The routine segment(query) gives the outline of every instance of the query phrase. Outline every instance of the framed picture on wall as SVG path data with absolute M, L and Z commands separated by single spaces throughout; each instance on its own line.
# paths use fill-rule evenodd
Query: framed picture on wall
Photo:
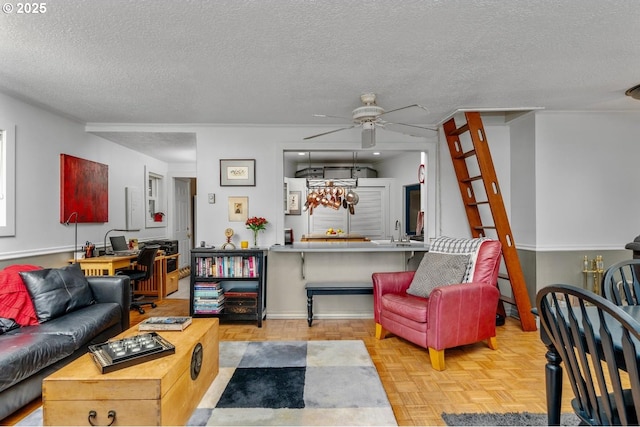
M 288 215 L 301 215 L 301 206 L 300 202 L 301 196 L 301 191 L 291 191 L 288 195 L 287 201 L 288 207 Z
M 246 222 L 248 215 L 248 197 L 228 197 L 228 214 L 230 222 Z
M 108 212 L 108 165 L 80 158 L 66 154 L 60 154 L 60 223 L 64 223 L 71 218 L 71 214 L 76 213 L 76 223 L 104 223 L 109 221 Z
M 256 186 L 255 173 L 255 159 L 220 159 L 220 186 Z

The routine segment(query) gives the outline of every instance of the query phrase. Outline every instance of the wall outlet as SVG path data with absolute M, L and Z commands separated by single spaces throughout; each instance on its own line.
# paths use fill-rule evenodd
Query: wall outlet
M 208 203 L 211 204 L 215 204 L 215 193 L 208 193 Z

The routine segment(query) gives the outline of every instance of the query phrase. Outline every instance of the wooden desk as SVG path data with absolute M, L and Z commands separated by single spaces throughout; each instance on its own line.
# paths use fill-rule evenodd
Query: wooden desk
M 117 270 L 125 268 L 130 268 L 132 261 L 136 259 L 137 255 L 118 256 L 105 255 L 97 257 L 77 259 L 77 261 L 80 265 L 81 270 L 83 270 L 86 276 L 115 275 Z
M 167 294 L 176 291 L 178 287 L 179 273 L 178 268 L 171 273 L 167 273 L 167 259 L 176 258 L 176 265 L 178 265 L 179 254 L 172 255 L 160 255 L 156 256 L 154 266 L 154 275 L 148 280 L 139 282 L 134 292 L 135 295 L 152 296 L 160 300 L 167 296 Z M 130 268 L 132 262 L 138 257 L 135 255 L 119 256 L 109 255 L 104 255 L 98 257 L 77 259 L 77 261 L 84 272 L 86 276 L 115 275 L 119 269 Z

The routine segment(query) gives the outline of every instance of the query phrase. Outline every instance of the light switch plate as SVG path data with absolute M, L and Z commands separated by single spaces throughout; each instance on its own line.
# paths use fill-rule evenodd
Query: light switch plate
M 208 203 L 211 204 L 215 204 L 215 193 L 208 193 Z

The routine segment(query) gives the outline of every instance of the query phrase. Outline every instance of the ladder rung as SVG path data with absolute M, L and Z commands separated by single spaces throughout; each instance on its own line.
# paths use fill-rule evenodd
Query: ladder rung
M 460 135 L 469 130 L 469 128 L 468 123 L 461 126 L 461 127 L 452 132 L 452 135 Z
M 501 301 L 508 303 L 512 305 L 516 305 L 515 299 L 511 297 L 506 297 L 508 296 L 501 295 L 500 298 Z
M 462 182 L 466 183 L 475 181 L 480 180 L 481 180 L 484 178 L 480 175 L 476 176 L 463 179 Z
M 492 229 L 496 229 L 496 226 L 474 226 L 473 229 L 477 230 Z
M 476 153 L 475 149 L 468 151 L 458 155 L 454 158 L 458 159 L 462 159 L 474 156 Z
M 484 204 L 489 204 L 489 201 L 478 201 L 476 202 L 468 203 L 467 206 L 476 206 Z
M 508 274 L 504 273 L 499 273 L 498 278 L 501 279 L 505 280 L 510 281 L 510 276 L 509 278 Z

